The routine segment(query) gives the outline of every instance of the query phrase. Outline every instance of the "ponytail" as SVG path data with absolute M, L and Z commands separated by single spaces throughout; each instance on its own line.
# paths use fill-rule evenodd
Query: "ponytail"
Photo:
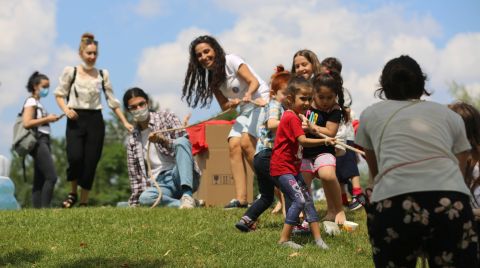
M 28 92 L 32 93 L 35 89 L 33 88 L 40 83 L 42 79 L 43 80 L 49 80 L 49 78 L 44 74 L 40 73 L 37 71 L 35 71 L 29 78 L 26 87 Z

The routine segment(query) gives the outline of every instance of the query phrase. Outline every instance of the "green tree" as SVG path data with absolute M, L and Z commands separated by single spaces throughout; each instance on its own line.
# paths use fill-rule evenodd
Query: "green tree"
M 480 95 L 475 96 L 469 91 L 465 85 L 452 81 L 449 85 L 449 89 L 451 94 L 457 99 L 462 101 L 467 102 L 476 107 L 480 109 Z

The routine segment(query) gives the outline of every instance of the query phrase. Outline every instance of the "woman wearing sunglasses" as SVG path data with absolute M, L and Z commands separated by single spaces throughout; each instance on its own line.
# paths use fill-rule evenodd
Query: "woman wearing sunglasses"
M 67 174 L 67 180 L 71 182 L 71 191 L 61 206 L 65 208 L 70 208 L 78 201 L 77 189 L 80 185 L 80 206 L 87 206 L 89 191 L 91 190 L 97 165 L 101 155 L 105 133 L 105 127 L 102 114 L 101 95 L 102 90 L 105 95 L 108 105 L 115 113 L 129 132 L 133 129 L 124 116 L 120 108 L 120 102 L 114 97 L 108 71 L 95 68 L 98 52 L 98 43 L 95 39 L 93 34 L 84 33 L 81 38 L 79 49 L 79 55 L 83 64 L 73 67 L 67 66 L 60 77 L 58 86 L 55 91 L 56 100 L 60 108 L 67 116 L 66 141 L 68 163 Z

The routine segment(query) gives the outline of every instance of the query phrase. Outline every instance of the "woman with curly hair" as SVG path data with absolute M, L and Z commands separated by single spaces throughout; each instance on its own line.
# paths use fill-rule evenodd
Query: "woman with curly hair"
M 247 193 L 246 176 L 244 156 L 249 164 L 253 167 L 253 160 L 257 136 L 258 119 L 261 109 L 257 106 L 266 104 L 269 99 L 269 87 L 242 58 L 232 54 L 226 54 L 216 39 L 210 36 L 206 35 L 198 37 L 191 42 L 189 50 L 190 57 L 182 93 L 182 99 L 185 99 L 190 107 L 205 107 L 210 105 L 214 95 L 222 110 L 234 109 L 238 106 L 241 110 L 229 134 L 228 139 L 230 154 L 230 161 L 236 189 L 236 197 L 224 208 L 247 208 Z

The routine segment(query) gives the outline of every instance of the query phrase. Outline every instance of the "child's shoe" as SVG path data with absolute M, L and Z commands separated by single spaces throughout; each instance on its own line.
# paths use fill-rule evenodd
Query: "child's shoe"
M 315 241 L 316 246 L 320 248 L 325 250 L 329 249 L 328 245 L 324 242 L 322 238 L 320 238 L 316 240 Z
M 299 224 L 293 227 L 292 232 L 292 234 L 299 235 L 303 234 L 307 234 L 311 232 L 308 222 L 306 222 L 305 220 L 301 223 L 303 224 Z
M 247 216 L 243 216 L 235 225 L 236 228 L 243 232 L 247 232 L 254 231 L 256 230 L 257 222 L 252 220 Z
M 356 196 L 352 196 L 352 200 L 348 207 L 349 207 L 349 210 L 352 211 L 356 210 L 364 206 L 366 202 L 366 199 L 364 194 L 360 194 Z
M 280 242 L 278 244 L 285 247 L 289 247 L 293 249 L 299 249 L 303 248 L 303 246 L 298 244 L 294 242 L 289 240 L 290 241 L 286 241 Z

